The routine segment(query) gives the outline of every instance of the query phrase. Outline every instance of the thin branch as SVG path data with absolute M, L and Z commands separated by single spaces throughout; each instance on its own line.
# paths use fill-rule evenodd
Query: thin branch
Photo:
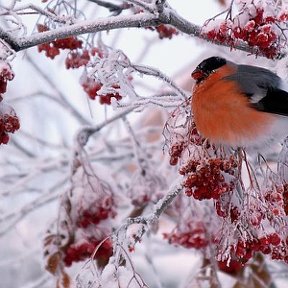
M 183 100 L 185 100 L 191 95 L 187 95 L 185 91 L 183 90 L 172 81 L 172 79 L 167 76 L 159 70 L 155 68 L 141 65 L 131 65 L 135 70 L 146 75 L 148 75 L 153 76 L 162 80 L 177 91 L 183 98 Z
M 116 234 L 119 234 L 120 232 L 127 231 L 128 227 L 133 224 L 142 224 L 141 226 L 136 233 L 133 233 L 137 236 L 133 237 L 135 242 L 135 243 L 140 242 L 143 236 L 148 230 L 150 225 L 154 224 L 159 219 L 161 215 L 168 207 L 177 196 L 182 192 L 183 188 L 181 184 L 177 184 L 172 186 L 166 195 L 156 203 L 151 213 L 147 215 L 130 218 L 126 219 L 125 223 L 119 228 Z
M 166 195 L 156 203 L 154 207 L 152 212 L 146 216 L 141 216 L 133 218 L 128 218 L 126 223 L 124 226 L 125 230 L 129 226 L 133 224 L 142 224 L 147 225 L 152 223 L 159 219 L 161 215 L 167 208 L 178 195 L 182 192 L 183 188 L 181 184 L 177 184 L 177 185 L 172 186 Z M 122 226 L 120 229 L 123 228 Z
M 157 204 L 155 206 L 149 218 L 150 218 L 150 221 L 155 221 L 156 218 L 157 220 L 160 216 L 172 202 L 182 191 L 183 189 L 182 185 L 178 184 L 179 185 L 174 186 L 167 194 L 166 196 L 159 200 Z
M 87 126 L 81 127 L 81 128 L 76 135 L 76 141 L 78 145 L 82 148 L 86 145 L 91 135 L 98 132 L 102 129 L 107 125 L 110 124 L 115 121 L 120 119 L 125 116 L 131 112 L 135 109 L 135 107 L 131 107 L 119 113 L 98 125 L 94 126 Z

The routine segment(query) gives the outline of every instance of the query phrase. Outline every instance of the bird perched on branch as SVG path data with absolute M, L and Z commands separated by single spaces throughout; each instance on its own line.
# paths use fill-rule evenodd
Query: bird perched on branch
M 254 66 L 244 65 L 239 65 L 220 57 L 211 57 L 201 62 L 192 73 L 191 77 L 197 80 L 193 90 L 192 101 L 192 110 L 196 126 L 200 134 L 214 143 L 223 144 L 235 147 L 241 147 L 261 149 L 262 147 L 279 142 L 285 138 L 288 134 L 288 87 L 281 78 L 274 73 L 266 69 Z

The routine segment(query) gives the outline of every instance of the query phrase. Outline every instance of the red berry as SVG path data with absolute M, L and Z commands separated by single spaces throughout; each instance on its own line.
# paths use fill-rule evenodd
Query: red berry
M 267 236 L 268 242 L 274 246 L 277 246 L 281 243 L 281 239 L 278 234 L 274 233 L 272 234 L 271 234 Z

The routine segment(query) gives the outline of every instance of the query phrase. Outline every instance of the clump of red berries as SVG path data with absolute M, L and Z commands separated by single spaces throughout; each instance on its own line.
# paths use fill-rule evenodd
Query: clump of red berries
M 170 158 L 170 165 L 177 165 L 178 162 L 181 157 L 182 153 L 183 152 L 185 148 L 185 144 L 184 141 L 177 141 L 171 146 L 169 150 Z
M 9 106 L 2 103 L 0 103 L 0 145 L 3 144 L 7 144 L 9 140 L 9 136 L 8 133 L 13 133 L 20 128 L 20 125 L 19 120 L 14 110 Z
M 184 165 L 179 169 L 179 173 L 185 177 L 185 179 L 182 184 L 185 190 L 186 196 L 192 196 L 196 199 L 200 200 L 207 199 L 218 199 L 222 194 L 233 190 L 234 184 L 232 180 L 228 183 L 225 179 L 225 174 L 232 176 L 235 174 L 235 170 L 238 166 L 237 162 L 232 155 L 229 159 L 225 160 L 218 158 L 210 159 L 202 161 L 195 160 L 191 159 Z
M 229 262 L 229 266 L 228 264 L 228 260 L 218 261 L 217 262 L 219 269 L 220 270 L 230 275 L 236 275 L 242 270 L 244 266 L 243 263 L 234 259 L 230 259 Z
M 92 47 L 92 48 L 88 50 L 86 49 L 82 50 L 76 49 L 78 50 L 73 50 L 69 52 L 66 58 L 65 63 L 67 69 L 76 69 L 82 66 L 87 66 L 87 65 L 92 57 L 97 55 L 99 58 L 103 58 L 103 51 L 100 49 L 96 47 Z
M 112 196 L 109 196 L 105 197 L 100 198 L 102 199 L 97 200 L 97 204 L 93 202 L 89 207 L 84 209 L 81 206 L 78 212 L 76 224 L 79 228 L 85 228 L 92 224 L 97 225 L 100 221 L 105 220 L 108 218 L 113 218 L 116 216 L 115 205 L 114 200 Z
M 1 61 L 0 64 L 0 93 L 5 93 L 7 88 L 7 82 L 13 80 L 14 76 L 14 74 L 10 66 L 10 65 L 3 61 Z
M 184 229 L 181 229 L 181 227 L 176 227 L 176 229 L 170 233 L 164 233 L 163 235 L 165 239 L 167 239 L 170 244 L 178 245 L 182 246 L 186 248 L 190 248 L 201 249 L 206 247 L 209 243 L 207 239 L 206 230 L 203 223 L 201 222 L 190 222 L 192 221 L 188 222 Z
M 110 93 L 103 95 L 98 95 L 99 97 L 99 103 L 103 105 L 103 104 L 110 105 L 111 105 L 112 98 L 116 99 L 118 101 L 122 99 L 122 96 L 117 92 L 115 93 Z
M 82 41 L 77 38 L 78 37 L 72 36 L 71 36 L 61 39 L 57 39 L 48 43 L 39 44 L 38 47 L 38 51 L 41 52 L 43 51 L 47 57 L 53 59 L 58 55 L 60 54 L 60 50 L 68 49 L 71 50 L 75 50 L 81 48 L 82 48 Z M 47 31 L 51 30 L 47 27 L 48 26 L 42 24 L 38 24 L 37 27 L 39 33 Z
M 97 92 L 102 88 L 102 83 L 92 78 L 86 76 L 81 78 L 81 84 L 84 90 L 88 95 L 90 99 L 95 100 L 96 96 L 97 96 Z
M 113 97 L 115 99 L 118 101 L 122 99 L 122 96 L 116 91 L 112 93 L 103 94 L 99 93 L 100 89 L 102 88 L 103 84 L 97 80 L 96 80 L 85 75 L 81 79 L 81 84 L 85 92 L 86 92 L 90 99 L 95 100 L 97 96 L 98 96 L 100 104 L 103 104 L 110 105 Z M 119 85 L 113 85 L 112 88 L 116 90 L 119 89 Z
M 215 208 L 216 212 L 219 217 L 224 218 L 230 217 L 231 223 L 235 222 L 239 219 L 240 215 L 240 213 L 239 208 L 238 208 L 235 206 L 231 206 L 229 201 L 227 202 L 226 203 L 225 199 L 220 198 L 215 201 Z
M 265 197 L 267 207 L 272 216 L 277 216 L 281 216 L 279 215 L 285 216 L 286 212 L 285 208 L 286 208 L 285 202 L 287 199 L 285 200 L 285 184 L 283 185 L 276 185 L 271 189 L 264 193 L 264 199 Z
M 13 133 L 20 128 L 19 118 L 17 116 L 13 108 L 8 105 L 2 103 L 3 98 L 1 94 L 6 92 L 7 88 L 7 82 L 12 80 L 14 78 L 14 74 L 9 64 L 3 61 L 0 61 L 0 145 L 3 144 L 7 144 L 9 140 L 9 136 L 8 133 Z
M 192 121 L 189 126 L 189 133 L 188 137 L 189 139 L 189 143 L 190 143 L 197 146 L 203 146 L 204 142 L 205 143 L 205 147 L 202 147 L 207 149 L 211 146 L 208 140 L 208 139 L 203 138 L 199 133 L 196 127 L 196 126 L 195 122 Z
M 230 32 L 232 28 L 230 27 L 231 23 L 227 21 L 223 21 L 219 26 L 220 27 L 215 27 L 212 29 L 208 31 L 203 32 L 202 34 L 208 38 L 209 40 L 216 41 L 229 44 L 231 46 L 233 46 L 234 42 L 230 34 L 231 34 Z
M 232 47 L 236 45 L 238 39 L 246 42 L 249 46 L 256 47 L 260 50 L 258 51 L 262 53 L 267 56 L 265 57 L 272 58 L 276 57 L 279 52 L 280 48 L 279 41 L 279 37 L 277 34 L 277 26 L 280 27 L 280 24 L 284 22 L 285 16 L 287 14 L 282 14 L 278 16 L 264 16 L 264 12 L 263 8 L 257 8 L 254 15 L 249 14 L 249 18 L 245 25 L 238 25 L 234 23 L 242 23 L 237 17 L 242 14 L 241 13 L 235 17 L 232 21 L 225 20 L 224 22 L 220 23 L 218 27 L 214 27 L 209 31 L 204 31 L 203 35 L 204 35 L 209 39 L 230 45 Z
M 255 253 L 260 252 L 267 255 L 270 254 L 272 259 L 284 260 L 286 263 L 288 259 L 287 243 L 281 239 L 281 237 L 276 233 L 271 233 L 267 235 L 259 238 L 255 238 L 251 240 L 243 241 L 244 240 L 239 240 L 233 249 L 235 255 L 242 263 L 246 263 L 249 259 L 253 257 Z
M 88 63 L 90 59 L 90 56 L 88 50 L 83 50 L 82 52 L 74 51 L 69 52 L 66 58 L 65 63 L 67 69 L 74 69 L 78 68 L 82 66 L 86 66 Z
M 79 243 L 72 243 L 74 244 L 68 246 L 66 250 L 64 252 L 64 256 L 63 260 L 66 266 L 71 266 L 73 262 L 77 262 L 85 260 L 90 257 L 94 252 L 97 247 L 98 249 L 95 258 L 98 260 L 102 258 L 103 260 L 107 260 L 112 256 L 113 252 L 113 248 L 112 243 L 110 239 L 105 240 L 102 244 L 101 241 L 103 240 L 98 240 L 94 238 L 92 238 Z
M 270 16 L 268 17 L 264 17 L 264 9 L 256 9 L 256 15 L 250 18 L 246 25 L 243 27 L 237 27 L 233 29 L 233 34 L 236 39 L 240 39 L 246 42 L 251 46 L 257 46 L 261 52 L 270 58 L 272 58 L 277 55 L 278 49 L 278 37 L 273 28 L 272 24 L 278 21 L 275 17 Z

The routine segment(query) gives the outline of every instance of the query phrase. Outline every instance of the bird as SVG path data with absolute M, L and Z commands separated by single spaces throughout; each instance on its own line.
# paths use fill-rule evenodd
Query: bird
M 283 79 L 273 72 L 265 68 L 249 65 L 241 65 L 217 56 L 213 56 L 202 61 L 191 74 L 192 78 L 196 81 L 192 91 L 191 109 L 196 127 L 201 136 L 216 144 L 222 144 L 234 148 L 240 147 L 260 151 L 284 140 L 288 134 L 288 86 Z

